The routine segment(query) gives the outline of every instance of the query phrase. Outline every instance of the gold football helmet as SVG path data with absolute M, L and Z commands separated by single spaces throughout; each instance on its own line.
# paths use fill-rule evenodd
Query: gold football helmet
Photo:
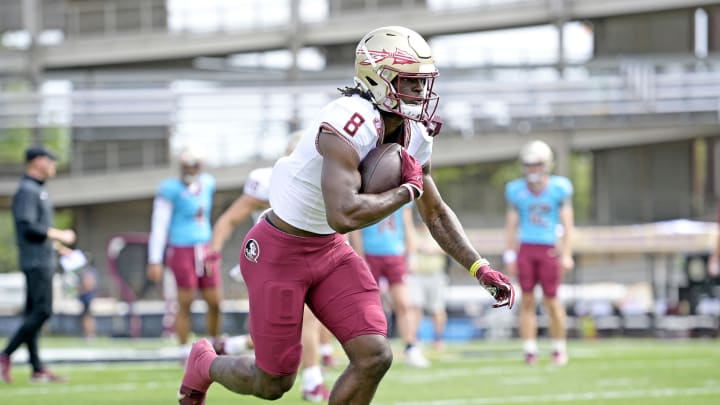
M 188 143 L 182 147 L 179 153 L 178 158 L 181 165 L 193 166 L 197 166 L 204 163 L 205 157 L 204 153 L 202 149 L 199 145 L 192 143 Z
M 519 159 L 523 167 L 526 179 L 530 182 L 536 182 L 540 180 L 542 175 L 546 175 L 552 170 L 553 164 L 553 152 L 548 144 L 540 140 L 535 140 L 525 144 L 522 148 L 519 155 Z M 541 173 L 529 170 L 528 166 L 532 166 L 534 165 L 542 165 Z
M 553 153 L 548 144 L 540 140 L 534 140 L 524 145 L 520 153 L 520 160 L 522 164 L 526 165 L 543 164 L 549 168 L 552 166 L 553 160 Z
M 381 110 L 394 113 L 416 121 L 429 121 L 435 112 L 439 98 L 433 91 L 433 85 L 438 73 L 430 47 L 424 39 L 415 31 L 399 26 L 389 26 L 376 29 L 363 36 L 356 49 L 355 70 L 355 80 L 371 97 L 374 104 Z M 418 94 L 403 94 L 399 91 L 400 80 L 420 80 L 424 88 Z

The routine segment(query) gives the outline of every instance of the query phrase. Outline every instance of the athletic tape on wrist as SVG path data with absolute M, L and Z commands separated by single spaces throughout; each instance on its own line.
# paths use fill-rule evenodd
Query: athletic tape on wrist
M 411 202 L 415 200 L 415 195 L 414 188 L 410 185 L 406 183 L 402 184 L 402 186 L 409 192 L 410 196 L 410 202 Z
M 489 261 L 486 259 L 481 257 L 481 258 L 477 260 L 473 263 L 468 271 L 474 277 L 476 277 L 476 275 L 479 269 L 484 266 L 489 266 Z

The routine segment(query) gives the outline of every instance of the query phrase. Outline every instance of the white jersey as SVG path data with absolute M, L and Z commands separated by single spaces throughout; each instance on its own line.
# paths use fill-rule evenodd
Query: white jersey
M 321 110 L 319 116 L 303 135 L 293 153 L 278 160 L 273 168 L 270 185 L 270 204 L 274 212 L 286 222 L 299 229 L 319 234 L 330 234 L 336 232 L 328 225 L 321 186 L 322 158 L 316 147 L 319 129 L 323 128 L 340 136 L 352 145 L 361 160 L 382 141 L 384 133 L 384 124 L 380 114 L 373 104 L 360 96 L 355 95 L 350 97 L 343 96 L 330 103 Z M 415 121 L 405 120 L 410 129 L 406 133 L 404 143 L 408 152 L 424 165 L 429 161 L 432 151 L 433 138 L 428 135 L 425 126 Z

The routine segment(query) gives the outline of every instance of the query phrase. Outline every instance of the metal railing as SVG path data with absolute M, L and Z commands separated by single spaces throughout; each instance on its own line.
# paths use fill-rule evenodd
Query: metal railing
M 118 80 L 124 88 L 117 88 L 110 77 L 95 85 L 106 88 L 69 90 L 58 94 L 0 92 L 0 130 L 14 128 L 68 128 L 102 137 L 103 132 L 115 134 L 131 134 L 143 128 L 164 128 L 179 141 L 201 134 L 215 165 L 237 164 L 255 159 L 272 158 L 281 152 L 288 132 L 296 126 L 306 126 L 325 103 L 338 95 L 336 88 L 350 83 L 348 75 L 341 79 L 289 84 L 285 81 L 269 82 L 260 86 L 241 81 L 217 83 L 167 80 L 165 87 L 145 88 L 140 76 L 135 72 L 136 84 Z M 691 58 L 664 63 L 643 61 L 616 63 L 614 74 L 588 75 L 583 79 L 540 81 L 477 79 L 445 71 L 437 86 L 442 98 L 439 113 L 444 117 L 446 133 L 480 137 L 487 133 L 526 133 L 536 131 L 556 131 L 602 128 L 615 129 L 620 121 L 623 128 L 656 128 L 663 125 L 663 119 L 677 120 L 676 124 L 718 124 L 720 109 L 720 65 L 717 59 L 709 59 L 700 64 Z M 158 77 L 152 77 L 153 86 L 158 86 Z
M 215 2 L 198 7 L 197 2 L 169 3 L 165 0 L 106 0 L 74 2 L 59 0 L 36 0 L 40 5 L 41 30 L 61 30 L 67 40 L 101 36 L 138 35 L 161 32 L 174 33 L 217 33 L 233 31 L 243 31 L 288 26 L 292 18 L 292 4 L 297 3 L 299 23 L 314 23 L 337 19 L 352 19 L 373 17 L 380 13 L 401 11 L 413 14 L 422 13 L 465 13 L 469 12 L 500 13 L 507 20 L 506 27 L 517 26 L 522 19 L 518 13 L 530 9 L 540 11 L 547 25 L 553 23 L 558 19 L 590 18 L 596 16 L 689 7 L 698 7 L 720 3 L 713 0 L 667 0 L 663 2 L 648 0 L 623 1 L 617 0 L 598 2 L 594 0 L 343 0 L 244 0 L 240 2 Z M 0 0 L 0 5 L 6 18 L 0 18 L 0 31 L 22 29 L 22 0 Z M 533 24 L 543 23 L 536 20 Z M 518 14 L 513 21 L 513 14 Z
M 155 32 L 181 33 L 188 32 L 203 33 L 254 30 L 262 28 L 287 26 L 291 19 L 291 2 L 298 1 L 300 21 L 305 23 L 325 21 L 332 18 L 355 17 L 359 14 L 370 15 L 389 10 L 428 11 L 426 12 L 500 9 L 533 5 L 547 5 L 550 9 L 556 1 L 550 0 L 386 0 L 244 0 L 241 4 L 220 2 L 200 7 L 193 3 L 180 3 L 170 7 L 166 0 L 128 1 L 70 2 L 46 1 L 42 10 L 47 29 L 62 29 L 67 39 L 78 39 L 89 36 L 114 36 L 120 34 L 145 34 Z M 15 3 L 5 0 L 8 8 Z
M 93 79 L 90 85 L 79 78 L 74 82 L 78 89 L 50 94 L 0 92 L 0 128 L 61 126 L 94 127 L 172 125 L 185 120 L 195 121 L 246 122 L 244 115 L 261 116 L 267 121 L 291 119 L 286 111 L 300 111 L 300 117 L 314 110 L 337 94 L 336 88 L 350 83 L 349 74 L 315 81 L 311 79 L 294 84 L 280 79 L 259 84 L 226 78 L 221 82 L 211 81 L 215 73 L 207 74 L 201 82 L 175 80 L 171 77 L 147 76 L 147 86 L 142 74 L 134 71 L 130 75 L 107 76 L 101 80 Z M 475 111 L 474 118 L 542 118 L 587 115 L 602 116 L 716 111 L 720 88 L 720 59 L 703 60 L 702 69 L 696 69 L 697 60 L 689 58 L 684 65 L 677 61 L 675 71 L 666 71 L 662 62 L 623 62 L 617 65 L 613 74 L 592 75 L 592 65 L 585 66 L 586 76 L 578 79 L 522 80 L 522 73 L 515 79 L 476 78 L 453 70 L 444 71 L 437 87 L 443 98 L 440 111 L 452 119 L 454 114 L 448 107 Z M 92 85 L 94 89 L 82 89 Z

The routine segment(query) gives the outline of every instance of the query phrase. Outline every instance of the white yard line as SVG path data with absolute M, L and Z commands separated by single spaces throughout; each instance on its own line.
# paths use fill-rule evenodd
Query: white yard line
M 520 367 L 516 365 L 477 367 L 456 367 L 436 371 L 411 369 L 390 370 L 383 381 L 394 380 L 400 383 L 407 384 L 421 383 L 451 379 L 457 376 L 465 376 L 471 374 L 478 376 L 484 375 L 498 377 L 516 377 L 520 375 L 535 375 L 540 371 L 546 371 L 550 372 L 564 370 L 548 364 L 543 366 L 527 367 Z M 630 361 L 624 360 L 612 361 L 592 362 L 593 370 L 615 370 L 621 363 L 624 370 L 638 369 L 642 370 L 655 365 L 660 365 L 669 369 L 688 369 L 714 367 L 718 364 L 714 360 L 676 359 L 671 360 L 663 359 L 648 359 L 644 360 Z M 565 368 L 572 369 L 572 363 Z M 518 364 L 522 361 L 518 360 Z
M 519 404 L 546 402 L 565 402 L 576 403 L 582 401 L 615 400 L 643 398 L 641 399 L 654 398 L 685 397 L 720 394 L 720 387 L 696 387 L 694 388 L 671 388 L 640 390 L 592 392 L 559 394 L 508 396 L 489 398 L 471 398 L 446 400 L 393 402 L 392 405 L 485 405 L 514 403 Z M 374 405 L 385 405 L 377 403 Z
M 179 380 L 175 381 L 157 381 L 141 383 L 96 384 L 83 385 L 65 384 L 59 384 L 43 385 L 37 384 L 10 391 L 10 395 L 15 396 L 59 395 L 102 392 L 104 393 L 111 392 L 123 392 L 134 391 L 144 389 L 162 389 L 171 392 L 179 387 Z

